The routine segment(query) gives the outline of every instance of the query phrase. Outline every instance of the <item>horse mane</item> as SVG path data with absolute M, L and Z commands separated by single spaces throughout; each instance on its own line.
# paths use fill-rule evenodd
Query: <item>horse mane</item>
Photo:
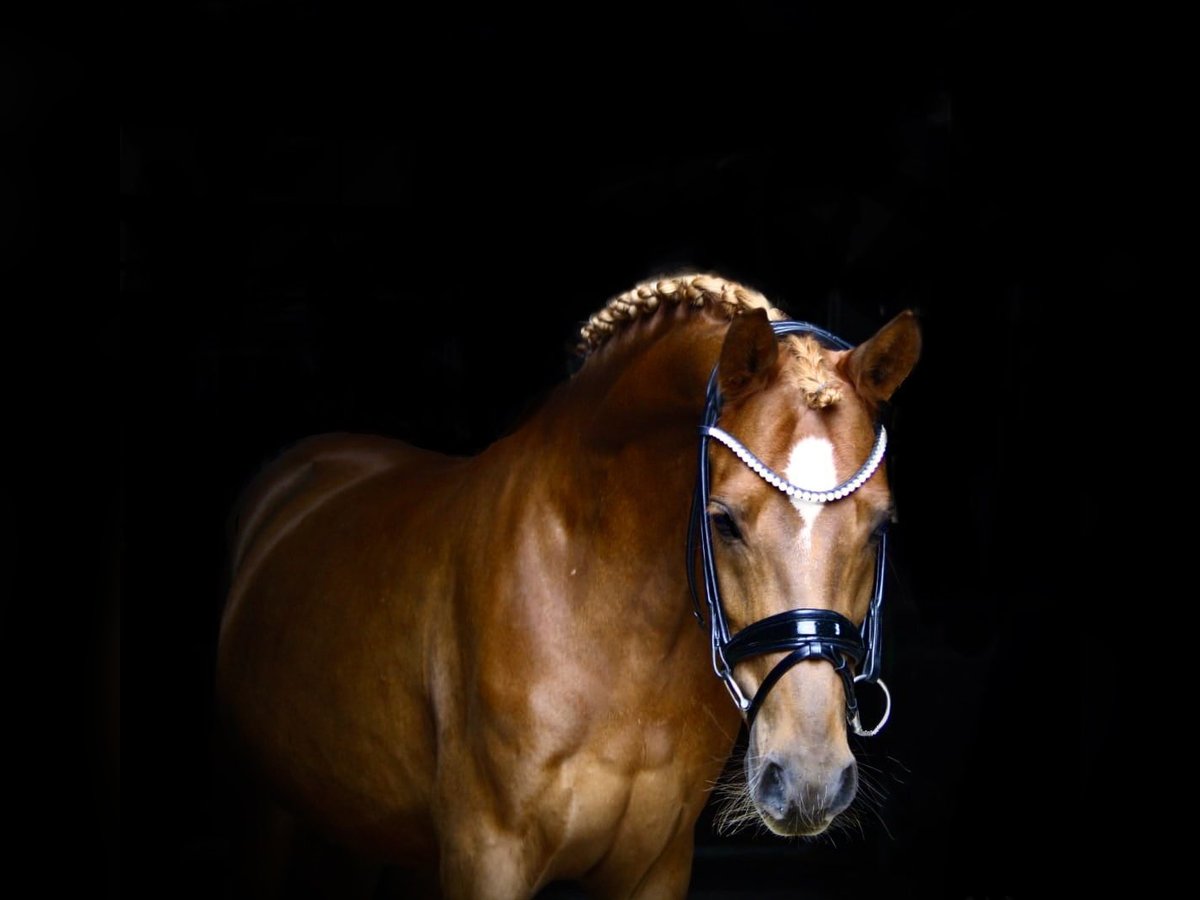
M 728 319 L 754 309 L 765 309 L 770 320 L 777 321 L 790 318 L 784 311 L 774 306 L 760 293 L 738 283 L 710 274 L 685 274 L 646 281 L 611 299 L 581 327 L 577 351 L 586 359 L 626 329 L 633 322 L 650 317 L 663 307 L 682 306 L 690 310 L 706 310 Z M 842 391 L 819 343 L 810 336 L 789 335 L 784 341 L 797 365 L 784 368 L 786 380 L 800 389 L 808 406 L 814 409 L 823 408 L 841 400 Z

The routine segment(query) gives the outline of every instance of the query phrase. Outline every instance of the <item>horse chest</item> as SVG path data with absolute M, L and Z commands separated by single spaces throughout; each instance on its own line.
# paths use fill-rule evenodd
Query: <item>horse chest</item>
M 543 794 L 542 821 L 550 821 L 557 836 L 559 864 L 566 875 L 577 875 L 590 870 L 605 860 L 648 855 L 652 858 L 675 837 L 681 825 L 687 828 L 704 800 L 703 779 L 680 762 L 677 742 L 663 729 L 650 728 L 645 743 L 629 742 L 628 755 L 614 756 L 612 744 L 603 751 L 583 751 L 562 763 L 553 780 L 555 788 Z

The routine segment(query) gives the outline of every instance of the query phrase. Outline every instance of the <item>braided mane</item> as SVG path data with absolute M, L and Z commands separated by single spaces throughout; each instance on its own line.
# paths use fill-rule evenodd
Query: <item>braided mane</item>
M 577 351 L 586 358 L 622 332 L 629 323 L 653 315 L 659 308 L 672 305 L 712 311 L 729 319 L 751 309 L 764 308 L 772 321 L 788 319 L 787 314 L 774 306 L 760 293 L 735 282 L 709 274 L 688 274 L 644 282 L 610 300 L 581 327 Z M 797 365 L 785 369 L 785 377 L 802 391 L 809 408 L 822 408 L 840 400 L 842 393 L 818 343 L 810 336 L 789 335 L 784 341 Z

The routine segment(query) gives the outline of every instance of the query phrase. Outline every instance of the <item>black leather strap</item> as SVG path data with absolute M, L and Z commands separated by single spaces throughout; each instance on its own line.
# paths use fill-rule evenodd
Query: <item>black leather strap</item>
M 849 619 L 837 612 L 825 609 L 791 609 L 750 624 L 736 634 L 724 647 L 725 658 L 732 666 L 749 657 L 786 650 L 792 650 L 811 644 L 819 644 L 829 648 L 830 653 L 848 656 L 856 665 L 863 659 L 866 651 L 858 627 Z
M 801 662 L 812 659 L 818 659 L 830 662 L 841 677 L 843 682 L 848 721 L 853 721 L 858 711 L 854 686 L 853 675 L 846 657 L 838 652 L 832 645 L 821 643 L 806 643 L 799 647 L 781 661 L 770 671 L 757 690 L 746 713 L 747 727 L 751 726 L 771 689 L 785 673 Z

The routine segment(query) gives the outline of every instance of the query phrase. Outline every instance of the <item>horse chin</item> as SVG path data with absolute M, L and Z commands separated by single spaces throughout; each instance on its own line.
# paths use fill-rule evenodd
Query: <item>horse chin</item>
M 815 820 L 802 816 L 797 815 L 779 818 L 756 804 L 761 819 L 770 831 L 779 836 L 788 837 L 815 837 L 824 832 L 832 822 L 832 818 L 826 818 Z

